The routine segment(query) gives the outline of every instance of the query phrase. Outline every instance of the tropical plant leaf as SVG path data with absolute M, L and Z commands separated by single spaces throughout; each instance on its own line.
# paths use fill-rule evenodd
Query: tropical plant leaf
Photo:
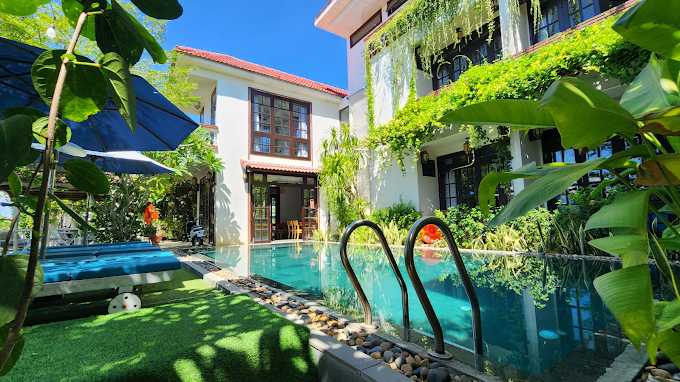
M 52 193 L 48 193 L 49 197 L 57 203 L 61 209 L 74 219 L 80 226 L 81 228 L 86 227 L 90 232 L 94 232 L 97 230 L 90 225 L 76 212 L 72 209 L 60 199 Z
M 115 52 L 125 59 L 129 65 L 135 65 L 140 59 L 144 49 L 138 32 L 132 23 L 130 22 L 126 12 L 116 3 L 112 1 L 112 8 L 101 14 L 95 15 L 95 33 L 97 45 L 103 53 Z
M 64 169 L 69 172 L 66 176 L 70 184 L 76 188 L 87 193 L 97 195 L 109 193 L 110 185 L 108 179 L 101 169 L 91 162 L 83 159 L 71 159 L 63 163 Z
M 665 301 L 655 302 L 655 313 L 656 317 L 657 331 L 660 332 L 671 329 L 676 326 L 680 324 L 680 300 L 676 299 L 670 302 Z
M 123 118 L 130 128 L 133 134 L 136 133 L 137 118 L 136 117 L 136 100 L 134 87 L 128 63 L 121 56 L 114 52 L 111 52 L 104 55 L 100 61 L 101 68 L 108 79 L 107 85 L 115 105 Z
M 484 177 L 480 183 L 478 190 L 479 205 L 483 214 L 488 216 L 489 212 L 489 206 L 491 203 L 495 203 L 495 194 L 498 184 L 515 179 L 524 178 L 537 178 L 557 168 L 556 166 L 543 166 L 537 167 L 535 162 L 532 162 L 520 168 L 510 172 L 498 173 L 500 172 L 491 172 Z
M 23 350 L 25 343 L 24 335 L 20 333 L 19 337 L 12 349 L 9 357 L 7 361 L 0 371 L 0 377 L 5 375 L 10 372 L 16 363 L 20 356 Z M 9 323 L 0 327 L 0 343 L 4 344 L 9 334 L 10 330 L 14 324 L 13 323 Z
M 20 302 L 29 262 L 29 255 L 13 255 L 0 257 L 0 290 L 3 290 L 0 294 L 0 325 L 4 325 L 14 320 Z M 31 293 L 31 299 L 35 298 L 42 288 L 43 280 L 43 271 L 42 267 L 38 262 L 35 273 L 33 289 Z
M 451 124 L 486 125 L 494 125 L 513 126 L 531 128 L 545 128 L 556 127 L 555 122 L 552 117 L 548 112 L 538 110 L 539 101 L 525 100 L 494 100 L 473 104 L 457 109 L 446 114 L 440 119 L 440 123 Z
M 65 154 L 76 157 L 82 157 L 80 158 L 87 156 L 87 153 L 79 146 L 71 142 L 70 142 L 65 145 L 61 147 L 56 151 L 58 151 Z
M 151 17 L 158 19 L 171 20 L 176 19 L 182 15 L 183 9 L 181 5 L 175 0 L 131 0 L 142 12 Z
M 597 212 L 590 217 L 586 224 L 585 230 L 600 228 L 632 228 L 638 230 L 646 230 L 647 224 L 647 215 L 648 211 L 650 190 L 642 190 L 617 194 L 614 201 L 610 204 L 604 206 Z
M 677 298 L 680 299 L 680 293 L 678 290 L 677 284 L 672 270 L 665 252 L 658 241 L 657 236 L 650 232 L 648 233 L 649 239 L 650 248 L 655 260 L 655 262 L 658 268 L 662 273 L 671 283 L 674 289 Z
M 615 235 L 596 239 L 589 241 L 589 244 L 594 247 L 618 257 L 621 258 L 624 268 L 648 263 L 649 245 L 647 235 Z
M 0 2 L 0 13 L 4 13 L 11 14 L 17 16 L 29 16 L 35 13 L 38 7 L 42 5 L 46 4 L 50 2 L 50 0 L 5 0 Z
M 636 4 L 627 11 L 613 24 L 612 29 L 619 34 L 626 40 L 647 50 L 658 53 L 674 60 L 680 60 L 680 12 L 676 12 L 675 7 L 669 8 L 667 0 L 645 0 Z
M 660 338 L 656 333 L 652 333 L 645 339 L 645 349 L 649 357 L 652 364 L 656 364 L 656 356 L 658 351 L 658 347 L 660 342 Z
M 160 64 L 164 64 L 167 60 L 167 56 L 164 50 L 155 38 L 148 30 L 131 15 L 124 11 L 132 25 L 136 28 L 138 32 L 138 36 L 139 40 L 151 57 L 153 61 Z M 112 4 L 116 2 L 112 0 Z
M 62 9 L 71 27 L 75 28 L 81 13 L 85 10 L 81 2 L 77 0 L 62 0 Z M 83 26 L 81 31 L 81 35 L 92 41 L 96 41 L 95 30 L 95 18 L 92 17 L 88 17 Z M 98 0 L 99 6 L 88 10 L 89 11 L 106 8 L 106 0 Z
M 490 227 L 501 225 L 523 215 L 530 210 L 538 206 L 556 196 L 565 190 L 584 175 L 596 168 L 604 162 L 607 158 L 595 158 L 582 163 L 574 164 L 565 164 L 562 166 L 554 166 L 554 169 L 546 174 L 536 179 L 510 201 L 489 223 Z
M 678 137 L 668 136 L 667 139 L 669 143 L 675 152 L 676 153 L 680 153 L 680 137 Z
M 660 338 L 659 347 L 664 354 L 676 365 L 680 363 L 680 332 L 675 332 L 670 330 L 666 330 L 657 334 Z
M 8 180 L 10 191 L 14 197 L 21 195 L 22 188 L 22 184 L 20 179 L 16 172 L 12 171 L 9 176 Z
M 71 137 L 71 129 L 65 122 L 60 119 L 57 119 L 57 123 L 55 128 L 54 141 L 54 147 L 57 148 L 63 146 L 69 142 Z M 42 136 L 46 136 L 48 127 L 49 117 L 41 117 L 33 123 L 32 127 L 36 140 L 45 146 L 47 140 Z
M 41 155 L 39 151 L 32 148 L 27 151 L 27 152 L 22 158 L 17 165 L 17 166 L 21 167 L 22 166 L 26 166 L 34 163 L 39 159 Z
M 69 64 L 67 73 L 59 105 L 59 110 L 61 117 L 78 122 L 84 121 L 90 115 L 98 113 L 104 106 L 108 100 L 108 94 L 106 86 L 106 80 L 99 69 L 93 66 Z M 31 73 L 34 87 L 47 105 L 51 105 L 57 79 L 62 61 L 61 56 L 66 52 L 62 50 L 49 50 L 42 53 L 33 64 Z M 92 61 L 84 56 L 76 55 L 78 62 L 92 63 Z
M 23 157 L 28 153 L 33 139 L 31 129 L 31 118 L 24 115 L 16 115 L 0 121 L 0 182 L 3 182 L 13 172 L 15 167 L 21 162 Z
M 636 117 L 643 116 L 653 112 L 673 106 L 677 106 L 679 102 L 678 93 L 678 86 L 675 80 L 673 80 L 669 69 L 666 65 L 664 59 L 658 59 L 656 55 L 652 54 L 648 64 L 630 85 L 620 100 L 620 104 L 627 110 Z
M 663 169 L 670 179 L 673 184 L 680 184 L 680 156 L 678 153 L 666 154 L 656 156 L 656 161 L 652 160 L 646 160 L 638 167 L 638 173 L 634 182 L 636 184 L 651 186 L 667 185 L 667 183 L 663 176 L 661 169 Z
M 25 115 L 31 117 L 34 123 L 38 119 L 42 117 L 47 117 L 47 114 L 37 109 L 28 107 L 20 106 L 13 106 L 5 108 L 2 112 L 2 118 L 7 119 L 15 115 Z
M 599 277 L 594 280 L 594 285 L 601 298 L 617 320 L 618 320 L 627 336 L 639 351 L 641 342 L 645 340 L 650 334 L 656 331 L 652 287 L 648 264 L 625 268 L 610 272 Z
M 567 77 L 554 82 L 547 91 L 540 104 L 539 109 L 549 112 L 553 117 L 562 139 L 562 146 L 566 149 L 587 147 L 591 149 L 597 148 L 614 134 L 633 135 L 637 130 L 637 122 L 633 116 L 617 102 L 606 94 L 581 80 L 575 78 Z

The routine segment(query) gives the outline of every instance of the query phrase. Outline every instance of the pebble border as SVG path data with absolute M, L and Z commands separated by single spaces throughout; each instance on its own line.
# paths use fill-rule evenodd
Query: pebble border
M 366 330 L 348 322 L 349 317 L 339 317 L 320 307 L 312 307 L 307 305 L 318 305 L 292 298 L 288 294 L 249 278 L 235 275 L 209 262 L 200 259 L 194 256 L 178 254 L 184 263 L 191 263 L 200 267 L 237 288 L 239 293 L 246 293 L 256 301 L 270 305 L 293 318 L 302 322 L 310 328 L 315 329 L 341 343 L 347 345 L 356 351 L 366 354 L 382 364 L 414 381 L 423 382 L 481 382 L 468 375 L 454 373 L 439 362 L 431 360 L 429 355 L 422 353 L 414 354 L 376 336 Z M 232 293 L 237 292 L 231 288 L 226 289 Z

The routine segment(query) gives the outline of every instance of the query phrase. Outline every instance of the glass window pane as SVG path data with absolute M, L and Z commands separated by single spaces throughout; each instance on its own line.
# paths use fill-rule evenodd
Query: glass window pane
M 295 142 L 294 148 L 295 148 L 294 152 L 296 157 L 308 157 L 308 147 L 307 143 L 305 143 Z

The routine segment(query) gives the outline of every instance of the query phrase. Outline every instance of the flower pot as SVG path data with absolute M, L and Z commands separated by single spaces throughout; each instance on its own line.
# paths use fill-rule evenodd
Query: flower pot
M 157 244 L 161 242 L 163 235 L 162 233 L 157 233 L 149 235 L 149 240 L 152 242 Z

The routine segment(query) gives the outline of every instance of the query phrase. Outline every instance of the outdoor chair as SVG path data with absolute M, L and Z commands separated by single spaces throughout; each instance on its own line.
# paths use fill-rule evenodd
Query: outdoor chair
M 293 238 L 297 240 L 300 239 L 300 235 L 302 234 L 302 230 L 300 226 L 300 224 L 298 220 L 296 220 L 292 222 L 293 224 Z

